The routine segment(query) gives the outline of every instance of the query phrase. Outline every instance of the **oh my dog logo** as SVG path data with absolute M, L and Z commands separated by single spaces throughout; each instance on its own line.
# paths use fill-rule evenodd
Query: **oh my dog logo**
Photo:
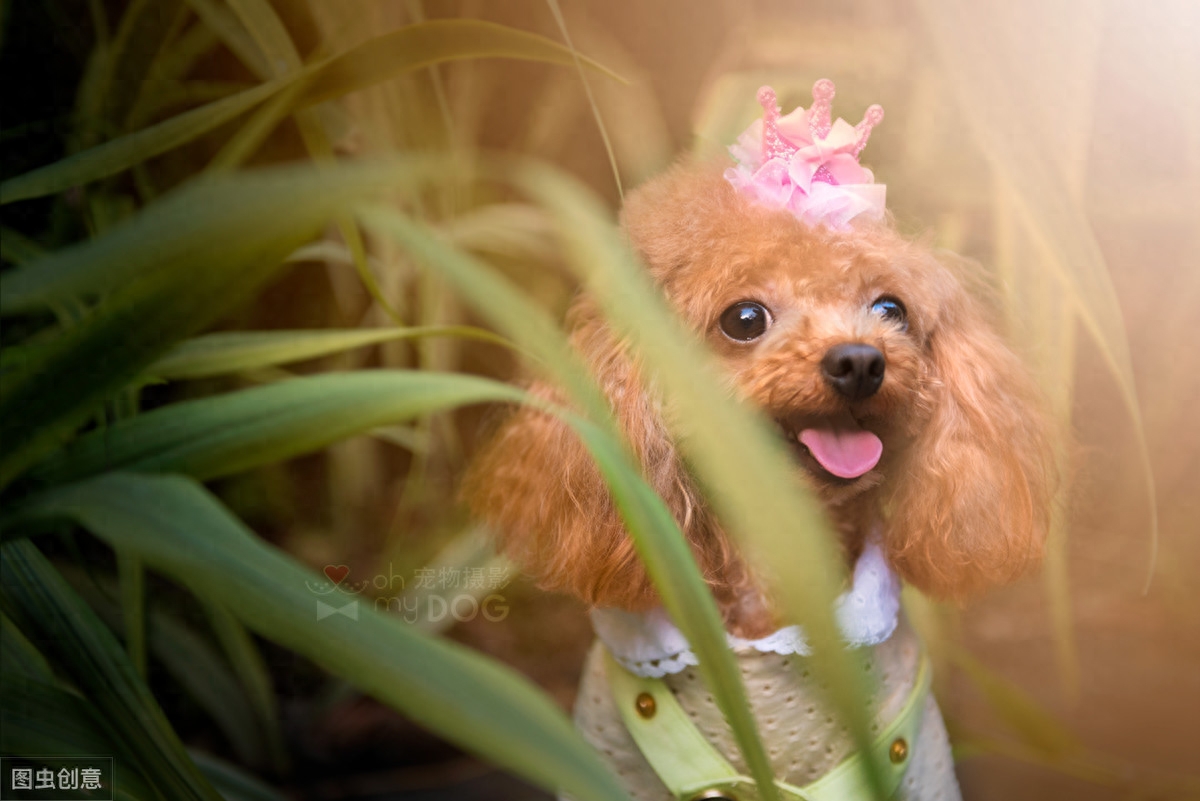
M 429 567 L 416 569 L 409 576 L 396 572 L 390 562 L 387 572 L 361 579 L 351 578 L 351 567 L 343 564 L 329 564 L 323 568 L 324 580 L 306 581 L 306 588 L 315 595 L 315 616 L 318 621 L 341 616 L 357 622 L 361 603 L 371 602 L 376 611 L 396 614 L 409 623 L 435 626 L 452 622 L 468 622 L 480 617 L 490 622 L 502 621 L 508 616 L 509 608 L 505 597 L 500 593 L 512 579 L 508 564 L 494 564 L 478 567 Z

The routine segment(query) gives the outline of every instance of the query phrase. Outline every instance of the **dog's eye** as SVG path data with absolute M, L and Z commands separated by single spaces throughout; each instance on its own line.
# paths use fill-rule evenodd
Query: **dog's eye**
M 724 334 L 734 340 L 741 342 L 748 342 L 756 339 L 763 335 L 770 323 L 770 314 L 764 306 L 754 301 L 742 301 L 731 306 L 722 313 L 719 320 L 720 327 Z
M 871 309 L 872 313 L 878 314 L 884 319 L 896 324 L 903 329 L 907 329 L 907 311 L 903 303 L 897 298 L 890 296 L 882 296 L 873 302 Z

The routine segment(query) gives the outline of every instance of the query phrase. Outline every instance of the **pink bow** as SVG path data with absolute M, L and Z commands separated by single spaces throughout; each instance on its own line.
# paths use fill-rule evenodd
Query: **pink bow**
M 780 125 L 780 132 L 798 148 L 789 158 L 788 172 L 792 182 L 806 194 L 810 192 L 813 177 L 821 167 L 825 167 L 838 185 L 865 183 L 870 181 L 870 173 L 859 164 L 856 152 L 860 136 L 854 126 L 839 118 L 833 124 L 828 134 L 822 138 L 816 138 L 811 135 L 806 119 L 803 126 Z

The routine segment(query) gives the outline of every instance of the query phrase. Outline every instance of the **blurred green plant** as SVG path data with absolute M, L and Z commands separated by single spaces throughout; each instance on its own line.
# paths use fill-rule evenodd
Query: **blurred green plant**
M 9 203 L 49 196 L 83 211 L 88 235 L 83 241 L 38 241 L 22 232 L 3 282 L 1 309 L 19 334 L 6 337 L 0 406 L 4 621 L 13 634 L 11 685 L 6 678 L 6 754 L 89 753 L 109 741 L 123 759 L 122 797 L 178 799 L 255 794 L 230 765 L 200 770 L 175 735 L 145 681 L 147 656 L 163 661 L 225 731 L 235 752 L 251 767 L 283 769 L 268 675 L 245 629 L 293 650 L 451 741 L 543 786 L 582 799 L 621 798 L 617 784 L 550 700 L 512 670 L 370 608 L 356 619 L 315 620 L 308 585 L 322 578 L 258 538 L 199 483 L 325 448 L 343 439 L 411 421 L 431 433 L 433 414 L 480 402 L 530 402 L 520 390 L 487 379 L 431 369 L 447 362 L 425 349 L 414 370 L 369 369 L 291 377 L 279 366 L 393 341 L 449 337 L 502 341 L 486 331 L 436 322 L 448 288 L 568 389 L 574 409 L 547 409 L 572 425 L 596 458 L 666 604 L 703 657 L 702 671 L 733 728 L 764 799 L 775 797 L 769 767 L 712 599 L 666 506 L 644 483 L 602 399 L 550 315 L 511 279 L 466 249 L 517 254 L 539 249 L 564 260 L 606 303 L 620 327 L 649 348 L 647 357 L 693 404 L 698 426 L 682 433 L 708 483 L 729 487 L 732 527 L 757 554 L 802 543 L 813 552 L 794 573 L 777 571 L 799 619 L 810 623 L 824 672 L 857 736 L 867 739 L 858 671 L 836 641 L 830 613 L 832 564 L 817 507 L 783 487 L 785 457 L 764 426 L 702 380 L 712 369 L 672 319 L 617 237 L 606 209 L 573 182 L 537 163 L 489 159 L 462 153 L 461 144 L 381 160 L 335 161 L 336 110 L 322 102 L 446 60 L 502 56 L 604 70 L 571 50 L 525 32 L 469 20 L 418 21 L 328 55 L 303 56 L 272 7 L 262 0 L 193 1 L 168 8 L 132 2 L 111 41 L 101 35 L 81 83 L 72 152 L 60 161 L 3 181 L 0 202 Z M 316 243 L 332 220 L 346 243 L 330 260 L 353 263 L 382 317 L 415 319 L 418 327 L 201 333 L 249 302 Z M 75 526 L 109 545 L 120 568 L 113 595 L 75 588 L 28 538 L 70 533 Z M 148 614 L 146 568 L 190 590 L 206 608 L 224 658 L 158 612 Z M 359 233 L 361 224 L 425 269 L 415 315 L 401 311 L 396 283 L 378 282 Z M 267 383 L 139 411 L 139 396 L 153 383 L 231 375 L 268 376 Z M 291 115 L 313 164 L 265 170 L 238 170 Z M 220 41 L 253 77 L 251 86 L 197 84 L 185 78 L 197 59 Z M 149 161 L 198 145 L 218 154 L 205 169 L 171 171 Z M 738 431 L 736 464 L 756 465 L 749 473 L 714 455 L 714 431 Z M 252 702 L 240 720 L 216 704 L 233 687 Z M 206 103 L 153 122 L 180 92 Z M 485 203 L 488 194 L 525 194 L 526 204 Z M 569 243 L 561 256 L 543 243 L 552 236 Z
M 676 433 L 704 485 L 721 487 L 719 511 L 748 553 L 771 562 L 784 604 L 811 631 L 821 672 L 853 734 L 866 741 L 863 673 L 838 645 L 829 610 L 833 556 L 818 507 L 783 483 L 787 459 L 761 422 L 716 391 L 709 361 L 675 322 L 617 236 L 608 209 L 579 185 L 542 162 L 482 155 L 470 143 L 481 113 L 481 70 L 459 71 L 452 94 L 437 64 L 461 70 L 478 58 L 519 59 L 572 68 L 610 83 L 614 73 L 573 49 L 524 31 L 475 20 L 426 20 L 419 3 L 408 2 L 403 25 L 373 8 L 352 21 L 323 5 L 255 0 L 130 1 L 114 28 L 92 2 L 94 45 L 80 79 L 66 156 L 0 182 L 2 204 L 49 203 L 42 225 L 4 227 L 0 306 L 5 322 L 0 360 L 0 489 L 3 752 L 8 755 L 116 753 L 123 764 L 120 798 L 275 798 L 278 794 L 235 766 L 183 747 L 146 682 L 148 659 L 162 665 L 216 724 L 243 767 L 281 777 L 288 768 L 272 679 L 251 633 L 292 650 L 445 738 L 546 788 L 582 799 L 621 798 L 619 787 L 545 694 L 501 664 L 371 608 L 317 622 L 308 585 L 324 578 L 258 536 L 203 484 L 323 450 L 333 498 L 359 497 L 381 484 L 373 447 L 406 452 L 396 530 L 433 508 L 452 508 L 453 493 L 435 482 L 460 454 L 452 411 L 473 404 L 533 402 L 518 389 L 467 373 L 469 342 L 504 347 L 567 388 L 571 409 L 554 408 L 591 449 L 668 609 L 701 656 L 701 671 L 731 725 L 764 798 L 772 798 L 770 771 L 711 597 L 672 518 L 640 476 L 598 391 L 573 355 L 556 320 L 565 286 L 586 285 L 684 409 Z M 1098 782 L 1113 780 L 1053 718 L 929 625 L 926 639 L 979 688 L 1017 739 L 1016 745 L 976 737 L 964 745 L 1049 764 Z M 1050 231 L 1033 231 L 1065 292 L 1064 308 L 1039 318 L 1054 336 L 1070 336 L 1072 314 L 1113 306 L 1092 252 L 1080 263 Z M 321 326 L 262 331 L 254 304 L 283 274 L 326 269 Z M 706 100 L 700 142 L 725 141 L 744 125 L 759 74 L 728 80 Z M 154 609 L 146 569 L 192 593 L 206 614 L 207 631 Z M 463 523 L 444 511 L 409 536 L 390 531 L 385 545 L 422 560 Z M 70 553 L 81 529 L 111 549 L 117 577 L 93 575 L 42 553 Z M 1064 664 L 1073 664 L 1061 533 L 1051 549 L 1050 585 Z M 1084 328 L 1098 340 L 1136 411 L 1123 336 L 1101 313 Z M 442 550 L 434 563 L 487 564 L 492 557 L 469 530 Z M 583 83 L 618 182 L 623 151 L 600 121 L 604 88 Z M 535 152 L 562 123 L 532 121 L 524 140 Z M 1071 390 L 1058 383 L 1054 407 L 1067 416 Z M 1037 187 L 1014 187 L 1013 197 L 1055 199 Z M 349 526 L 343 503 L 334 505 L 333 530 Z M 1049 374 L 1069 373 L 1072 346 Z M 552 1 L 553 19 L 569 44 L 563 13 Z M 937 617 L 910 598 L 914 618 Z M 996 146 L 1001 163 L 1020 156 Z M 500 334 L 466 324 L 481 319 Z M 1038 216 L 1020 207 L 1025 226 Z

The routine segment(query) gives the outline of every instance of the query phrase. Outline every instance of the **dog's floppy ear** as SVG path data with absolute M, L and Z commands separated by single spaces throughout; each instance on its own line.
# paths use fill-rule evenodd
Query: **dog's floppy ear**
M 1013 580 L 1040 559 L 1047 530 L 1055 480 L 1047 417 L 1034 384 L 1021 363 L 992 330 L 972 300 L 960 288 L 954 292 L 930 335 L 931 367 L 923 394 L 931 412 L 927 425 L 909 452 L 889 501 L 887 544 L 893 563 L 905 578 L 922 590 L 942 598 L 962 598 L 987 587 Z
M 515 411 L 499 428 L 473 461 L 464 485 L 464 495 L 475 516 L 492 526 L 503 549 L 529 571 L 543 588 L 571 593 L 591 605 L 640 610 L 657 604 L 656 595 L 595 464 L 571 428 L 557 418 L 525 406 Z M 642 386 L 634 364 L 585 298 L 573 310 L 575 348 L 584 356 L 605 394 L 648 483 L 663 497 L 692 544 L 702 570 L 718 584 L 732 558 L 723 537 L 715 536 L 665 429 L 657 404 Z M 534 383 L 530 391 L 557 404 L 564 404 L 560 392 L 544 383 Z

